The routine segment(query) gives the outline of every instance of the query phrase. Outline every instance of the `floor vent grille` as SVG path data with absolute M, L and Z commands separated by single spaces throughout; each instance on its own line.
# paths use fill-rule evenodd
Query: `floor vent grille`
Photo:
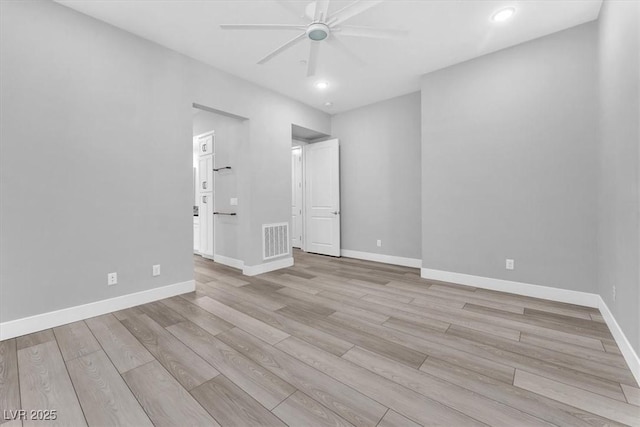
M 290 252 L 290 246 L 288 228 L 288 223 L 277 223 L 273 224 L 263 224 L 263 259 L 266 260 L 284 255 L 288 255 Z

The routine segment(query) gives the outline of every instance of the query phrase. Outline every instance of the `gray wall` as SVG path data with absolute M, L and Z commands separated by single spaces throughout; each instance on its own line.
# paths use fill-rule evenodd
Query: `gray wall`
M 597 99 L 595 66 L 597 38 L 597 23 L 589 23 L 425 75 L 422 79 L 422 246 L 423 267 L 427 268 L 589 292 L 596 292 L 596 231 Z M 505 270 L 505 258 L 515 258 L 515 271 Z
M 640 353 L 640 308 L 639 211 L 639 156 L 640 134 L 639 130 L 640 112 L 638 103 L 640 96 L 639 44 L 640 2 L 604 1 L 600 21 L 599 59 L 601 112 L 601 140 L 599 150 L 599 226 L 598 231 L 599 291 L 632 345 Z M 616 301 L 612 296 L 612 286 L 616 287 Z
M 341 227 L 342 249 L 421 259 L 420 181 L 421 172 L 420 155 L 421 150 L 420 137 L 420 93 L 413 93 L 332 116 L 332 136 L 340 139 L 341 205 Z M 376 239 L 382 239 L 382 247 L 376 247 Z
M 2 322 L 193 279 L 192 256 L 192 102 L 249 118 L 249 139 L 238 146 L 238 196 L 245 214 L 239 217 L 240 248 L 245 265 L 261 264 L 261 223 L 290 221 L 291 188 L 290 157 L 292 123 L 330 134 L 330 117 L 324 113 L 220 71 L 50 1 L 0 2 L 0 106 L 2 113 L 0 131 L 0 316 Z M 106 273 L 117 270 L 120 284 L 106 287 Z M 162 276 L 153 279 L 150 266 L 162 263 Z
M 248 121 L 200 110 L 193 118 L 193 136 L 199 135 L 214 130 L 215 134 L 215 154 L 214 159 L 215 167 L 231 166 L 232 170 L 223 170 L 214 174 L 214 196 L 215 210 L 222 212 L 238 212 L 242 209 L 240 199 L 238 206 L 230 206 L 230 198 L 237 197 L 237 166 L 239 156 L 238 149 L 248 138 Z M 241 260 L 242 258 L 238 245 L 239 239 L 239 216 L 214 216 L 214 229 L 215 254 Z M 245 210 L 242 216 L 247 216 Z

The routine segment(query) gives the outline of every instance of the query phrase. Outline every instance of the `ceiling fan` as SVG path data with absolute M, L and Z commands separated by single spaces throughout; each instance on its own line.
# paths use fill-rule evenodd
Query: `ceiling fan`
M 298 35 L 259 60 L 257 64 L 264 64 L 282 52 L 306 39 L 310 40 L 309 58 L 307 62 L 307 76 L 314 76 L 316 69 L 319 49 L 321 42 L 326 42 L 339 49 L 359 63 L 365 63 L 335 36 L 345 36 L 379 38 L 400 38 L 407 35 L 406 31 L 400 30 L 358 26 L 342 25 L 348 20 L 383 2 L 385 0 L 356 0 L 332 14 L 328 14 L 330 0 L 316 0 L 307 6 L 305 15 L 311 22 L 304 24 L 224 24 L 219 26 L 225 30 L 283 30 L 302 31 Z M 284 7 L 297 14 L 292 8 L 290 3 L 280 0 L 279 3 Z

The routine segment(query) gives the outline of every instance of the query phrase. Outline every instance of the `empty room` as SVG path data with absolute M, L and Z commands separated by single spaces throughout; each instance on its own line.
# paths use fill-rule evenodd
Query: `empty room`
M 640 0 L 0 0 L 0 426 L 348 426 L 352 427 L 481 426 L 640 426 Z

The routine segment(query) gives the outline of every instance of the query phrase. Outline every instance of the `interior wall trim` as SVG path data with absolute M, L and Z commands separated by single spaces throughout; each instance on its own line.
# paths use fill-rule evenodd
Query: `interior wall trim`
M 85 304 L 0 323 L 0 340 L 8 339 L 74 322 L 143 304 L 194 291 L 195 287 L 195 279 L 165 286 Z
M 422 278 L 459 284 L 491 290 L 493 290 L 526 296 L 579 305 L 594 308 L 599 308 L 599 294 L 562 289 L 558 288 L 513 281 L 485 277 L 425 268 L 421 268 L 421 275 Z
M 505 280 L 425 268 L 421 268 L 421 278 L 435 280 L 480 288 L 505 292 L 519 295 L 584 306 L 599 309 L 617 344 L 624 358 L 638 383 L 640 383 L 640 358 L 628 340 L 603 299 L 599 294 L 583 292 Z
M 630 343 L 603 299 L 599 294 L 598 296 L 600 303 L 598 307 L 618 346 L 624 358 L 632 372 L 637 382 L 640 384 L 640 358 Z
M 408 267 L 421 268 L 422 264 L 422 260 L 418 259 L 403 257 L 382 254 L 342 249 L 341 252 L 341 256 L 345 257 L 365 260 Z
M 213 258 L 214 262 L 238 269 L 242 270 L 244 267 L 244 262 L 241 260 L 224 256 L 218 254 L 214 254 Z
M 285 258 L 269 262 L 252 266 L 244 266 L 242 270 L 243 274 L 247 276 L 253 276 L 284 268 L 290 267 L 294 265 L 294 260 L 292 256 Z

